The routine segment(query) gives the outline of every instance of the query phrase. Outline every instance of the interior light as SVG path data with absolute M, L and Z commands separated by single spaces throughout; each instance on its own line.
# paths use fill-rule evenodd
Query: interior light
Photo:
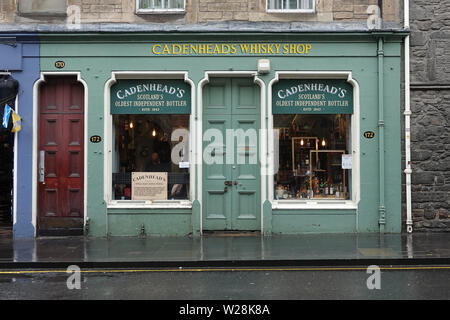
M 324 138 L 323 137 L 321 144 L 323 147 L 326 146 L 326 142 Z
M 301 139 L 300 144 L 302 147 L 304 145 L 304 141 L 305 140 Z
M 132 123 L 131 121 L 129 125 L 129 126 L 131 130 L 134 126 L 133 121 Z
M 153 137 L 157 136 L 156 135 L 156 131 L 157 130 L 153 129 L 152 134 Z

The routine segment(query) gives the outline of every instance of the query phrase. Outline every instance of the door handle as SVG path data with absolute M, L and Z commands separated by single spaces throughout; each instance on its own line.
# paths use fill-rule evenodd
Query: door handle
M 227 192 L 228 191 L 228 187 L 225 186 L 224 188 L 224 192 Z
M 39 182 L 45 184 L 45 151 L 43 150 L 40 151 L 39 160 Z
M 232 185 L 232 181 L 226 181 L 223 183 L 227 186 L 231 186 Z

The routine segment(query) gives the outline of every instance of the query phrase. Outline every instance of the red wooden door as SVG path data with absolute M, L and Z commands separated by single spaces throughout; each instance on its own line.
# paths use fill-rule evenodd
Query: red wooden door
M 39 235 L 60 233 L 65 234 L 81 233 L 83 228 L 84 200 L 84 87 L 72 77 L 50 77 L 40 86 L 39 103 L 39 156 L 38 167 L 39 195 L 38 199 L 39 221 Z

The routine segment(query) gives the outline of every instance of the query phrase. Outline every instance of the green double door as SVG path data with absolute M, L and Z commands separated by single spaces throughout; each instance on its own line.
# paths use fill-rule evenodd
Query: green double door
M 211 78 L 210 82 L 203 89 L 203 127 L 202 214 L 203 230 L 261 230 L 261 180 L 259 151 L 260 107 L 260 89 L 251 78 Z

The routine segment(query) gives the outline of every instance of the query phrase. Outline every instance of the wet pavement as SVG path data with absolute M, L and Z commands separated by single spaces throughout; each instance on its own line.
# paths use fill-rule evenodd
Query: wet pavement
M 388 264 L 450 264 L 450 233 L 414 233 L 412 234 L 323 234 L 299 235 L 275 235 L 268 237 L 257 235 L 205 235 L 201 237 L 116 237 L 104 238 L 82 237 L 46 237 L 34 239 L 12 239 L 6 236 L 0 236 L 0 268 L 28 267 L 48 267 L 72 264 L 88 267 L 116 267 L 139 266 L 146 267 L 169 266 L 223 266 L 237 265 L 244 266 L 295 265 L 367 265 L 373 262 Z

